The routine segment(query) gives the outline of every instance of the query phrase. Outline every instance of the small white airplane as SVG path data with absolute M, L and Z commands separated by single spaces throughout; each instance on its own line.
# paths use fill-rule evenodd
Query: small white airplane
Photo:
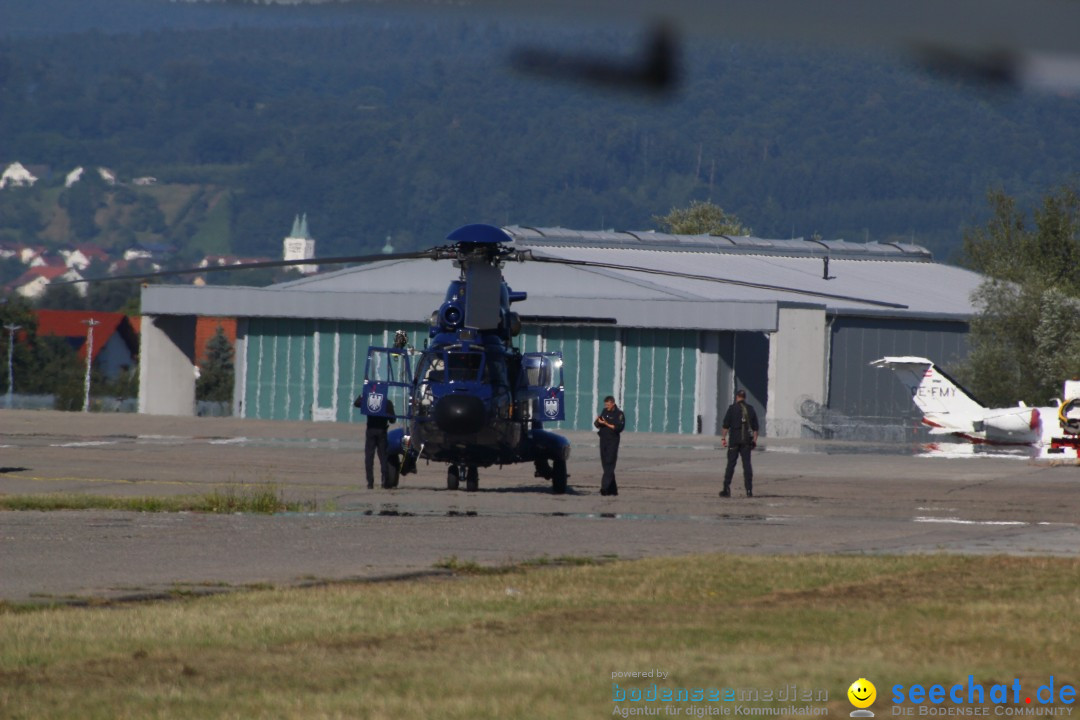
M 914 403 L 923 414 L 922 422 L 931 428 L 930 434 L 949 434 L 977 443 L 1004 445 L 1028 445 L 1037 447 L 1044 456 L 1067 454 L 1075 458 L 1080 447 L 1080 381 L 1066 381 L 1065 398 L 1052 407 L 1031 407 L 1022 403 L 1015 407 L 1001 408 L 987 408 L 931 361 L 920 356 L 883 357 L 870 363 L 873 367 L 892 369 L 910 392 Z

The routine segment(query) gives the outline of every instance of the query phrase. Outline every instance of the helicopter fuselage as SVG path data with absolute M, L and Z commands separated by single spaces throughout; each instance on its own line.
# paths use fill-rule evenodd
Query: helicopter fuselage
M 511 464 L 567 454 L 569 445 L 561 436 L 543 430 L 540 420 L 534 418 L 529 389 L 517 381 L 522 375 L 522 355 L 497 345 L 456 344 L 436 346 L 421 353 L 413 384 L 414 390 L 408 427 L 392 433 L 389 440 L 392 454 L 401 444 L 401 452 L 411 450 L 417 458 L 455 464 L 483 466 Z
M 500 229 L 481 224 L 461 227 L 447 237 L 457 244 L 448 252 L 462 272 L 460 278 L 449 284 L 443 304 L 432 313 L 428 340 L 421 352 L 408 348 L 406 335 L 398 333 L 394 348 L 370 348 L 360 406 L 365 414 L 404 419 L 405 425 L 388 433 L 388 451 L 395 469 L 390 488 L 397 485 L 397 476 L 415 472 L 418 459 L 448 463 L 447 487 L 455 489 L 463 478 L 471 491 L 477 488 L 477 468 L 532 461 L 538 476 L 551 480 L 554 493 L 565 492 L 570 444 L 566 438 L 543 429 L 543 422 L 565 419 L 561 353 L 553 352 L 520 352 L 511 342 L 521 329 L 520 317 L 509 306 L 527 298 L 527 293 L 511 291 L 500 272 L 509 237 Z M 393 398 L 406 401 L 395 406 Z

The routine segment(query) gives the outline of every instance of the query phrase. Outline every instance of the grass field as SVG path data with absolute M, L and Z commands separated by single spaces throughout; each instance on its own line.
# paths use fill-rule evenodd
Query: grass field
M 892 685 L 967 683 L 969 676 L 986 687 L 1019 679 L 1028 694 L 1053 677 L 1057 687 L 1080 682 L 1079 562 L 1072 559 L 932 556 L 876 557 L 750 557 L 717 555 L 704 557 L 520 567 L 492 573 L 451 559 L 442 566 L 458 571 L 453 576 L 405 582 L 332 585 L 305 589 L 242 592 L 203 598 L 93 608 L 7 609 L 0 612 L 0 718 L 612 718 L 613 681 L 624 687 L 779 689 L 826 692 L 828 717 L 848 717 L 847 687 L 862 676 L 878 686 L 877 717 L 889 717 Z M 666 716 L 697 717 L 724 704 L 680 703 Z M 669 674 L 665 680 L 613 678 L 613 674 L 654 670 Z M 791 703 L 759 701 L 752 708 L 783 708 Z M 665 715 L 664 706 L 637 704 Z

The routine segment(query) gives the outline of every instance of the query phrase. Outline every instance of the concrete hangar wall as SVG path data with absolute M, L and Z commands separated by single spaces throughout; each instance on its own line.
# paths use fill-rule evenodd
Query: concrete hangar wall
M 616 395 L 633 431 L 715 434 L 735 387 L 745 387 L 772 437 L 835 435 L 870 424 L 900 425 L 913 415 L 909 396 L 891 374 L 868 367 L 870 361 L 887 354 L 923 354 L 944 364 L 966 356 L 967 321 L 973 311 L 969 298 L 981 277 L 965 270 L 934 263 L 926 250 L 914 245 L 675 235 L 646 232 L 594 232 L 506 227 L 515 244 L 538 255 L 608 266 L 508 263 L 503 272 L 511 288 L 528 292 L 528 300 L 515 306 L 525 323 L 516 344 L 523 350 L 563 351 L 568 415 L 564 429 L 589 429 L 605 394 Z M 145 287 L 140 412 L 191 415 L 194 407 L 193 339 L 195 316 L 228 315 L 238 317 L 236 415 L 271 419 L 357 421 L 364 419 L 351 405 L 361 383 L 368 346 L 391 344 L 395 329 L 406 330 L 414 347 L 423 347 L 429 314 L 442 302 L 447 284 L 459 274 L 449 261 L 417 260 L 377 262 L 265 288 L 166 286 Z

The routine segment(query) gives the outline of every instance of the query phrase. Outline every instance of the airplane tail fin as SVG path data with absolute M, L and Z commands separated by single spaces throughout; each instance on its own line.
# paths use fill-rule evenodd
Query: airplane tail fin
M 891 369 L 909 390 L 913 401 L 922 413 L 928 424 L 951 429 L 969 429 L 985 408 L 966 390 L 926 358 L 905 356 L 901 357 L 885 357 L 871 362 L 872 366 Z

